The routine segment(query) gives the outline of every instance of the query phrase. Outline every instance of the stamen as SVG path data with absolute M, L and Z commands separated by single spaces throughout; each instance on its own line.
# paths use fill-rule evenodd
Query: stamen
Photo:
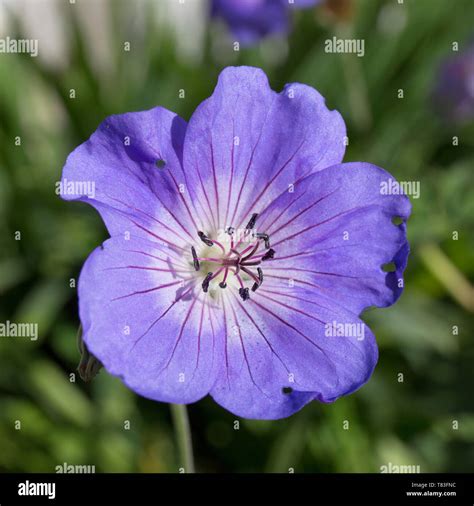
M 246 273 L 248 275 L 257 283 L 259 283 L 259 278 L 253 273 L 250 270 L 243 266 L 241 266 L 242 271 Z
M 212 279 L 213 275 L 212 271 L 211 273 L 210 271 L 206 276 L 202 283 L 202 288 L 205 293 L 207 293 L 209 286 L 210 280 Z
M 263 282 L 263 272 L 261 268 L 259 266 L 257 269 L 259 281 L 258 284 L 256 281 L 252 287 L 252 291 L 255 292 Z
M 240 252 L 232 248 L 231 249 L 230 251 L 235 254 L 238 258 L 239 262 L 240 260 L 241 255 Z
M 261 261 L 266 261 L 264 260 L 272 259 L 274 258 L 275 250 L 271 248 L 270 248 L 261 259 Z
M 239 290 L 239 294 L 243 300 L 244 301 L 248 300 L 250 297 L 249 293 L 249 289 L 247 288 L 240 288 Z
M 198 259 L 196 251 L 193 245 L 191 248 L 193 259 L 193 264 L 196 271 L 199 271 L 200 267 L 199 259 Z
M 219 283 L 220 288 L 224 289 L 227 286 L 226 281 L 228 275 L 229 269 L 230 268 L 226 268 L 224 274 L 223 280 Z
M 198 235 L 203 242 L 208 246 L 213 246 L 214 243 L 208 238 L 204 232 L 200 231 L 198 231 Z
M 265 246 L 268 250 L 270 247 L 270 243 L 269 239 L 270 239 L 268 234 L 264 233 L 258 233 L 254 235 L 259 239 L 263 239 L 265 244 Z
M 248 223 L 246 227 L 247 230 L 250 230 L 254 228 L 256 221 L 258 217 L 258 213 L 253 213 L 251 217 L 249 222 Z
M 261 239 L 268 240 L 269 238 L 268 234 L 264 233 L 256 233 L 255 236 L 256 237 L 259 239 Z
M 241 262 L 244 262 L 252 257 L 258 249 L 259 247 L 259 243 L 257 242 L 253 248 L 251 252 L 241 259 Z
M 254 261 L 248 262 L 243 262 L 239 265 L 248 267 L 252 266 L 256 266 L 261 264 L 261 260 L 258 260 Z
M 230 226 L 226 228 L 225 231 L 228 235 L 233 235 L 233 234 L 235 230 L 235 228 L 231 226 Z

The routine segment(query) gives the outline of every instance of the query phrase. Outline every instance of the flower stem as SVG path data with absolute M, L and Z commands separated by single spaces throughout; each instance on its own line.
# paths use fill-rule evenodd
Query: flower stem
M 193 454 L 191 433 L 188 415 L 186 405 L 182 404 L 170 404 L 170 405 L 179 453 L 180 464 L 184 469 L 186 473 L 194 473 L 195 471 Z

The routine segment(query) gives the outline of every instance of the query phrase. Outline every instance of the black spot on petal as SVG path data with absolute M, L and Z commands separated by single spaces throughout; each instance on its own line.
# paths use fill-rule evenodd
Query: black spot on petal
M 291 394 L 293 391 L 294 390 L 290 387 L 283 387 L 282 389 L 282 393 L 286 395 Z
M 158 159 L 155 163 L 155 164 L 158 169 L 162 169 L 166 166 L 166 162 L 162 159 Z

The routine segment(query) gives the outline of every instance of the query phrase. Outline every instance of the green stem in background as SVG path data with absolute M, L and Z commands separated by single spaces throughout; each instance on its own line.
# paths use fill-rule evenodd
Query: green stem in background
M 419 248 L 418 252 L 422 260 L 426 266 L 457 302 L 465 309 L 470 312 L 474 312 L 474 288 L 464 276 L 462 272 L 458 269 L 437 245 L 429 243 L 424 245 Z
M 367 86 L 359 56 L 353 54 L 341 53 L 343 70 L 346 81 L 348 96 L 353 119 L 356 126 L 360 131 L 367 131 L 370 127 L 372 123 L 372 115 L 368 95 L 368 91 Z M 340 23 L 336 25 L 335 32 L 338 37 L 344 39 L 353 39 L 353 33 L 352 26 L 347 23 Z
M 186 405 L 178 404 L 170 404 L 171 412 L 175 429 L 176 439 L 179 452 L 180 464 L 184 469 L 186 473 L 194 473 L 195 471 L 193 454 L 191 433 L 188 415 Z

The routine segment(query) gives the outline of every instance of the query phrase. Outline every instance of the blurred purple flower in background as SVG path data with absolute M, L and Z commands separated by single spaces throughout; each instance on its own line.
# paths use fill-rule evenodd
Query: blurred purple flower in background
M 287 84 L 280 94 L 272 91 L 262 70 L 249 67 L 229 67 L 222 72 L 213 95 L 198 106 L 188 123 L 161 106 L 148 111 L 111 116 L 100 125 L 97 131 L 68 157 L 63 174 L 64 187 L 93 188 L 92 192 L 64 193 L 65 200 L 82 200 L 97 208 L 112 237 L 92 253 L 84 265 L 79 280 L 79 306 L 85 344 L 111 374 L 119 376 L 129 388 L 146 397 L 164 402 L 193 403 L 210 393 L 217 403 L 241 417 L 273 420 L 290 415 L 312 400 L 330 402 L 357 389 L 370 378 L 379 356 L 374 336 L 359 316 L 366 307 L 392 305 L 401 294 L 408 251 L 405 222 L 410 212 L 409 199 L 395 191 L 388 195 L 381 188 L 394 182 L 389 173 L 369 163 L 341 163 L 345 152 L 346 128 L 340 113 L 328 110 L 323 97 L 314 88 L 298 83 Z M 392 263 L 390 272 L 382 266 Z
M 246 45 L 250 45 L 270 34 L 284 33 L 289 31 L 290 19 L 290 8 L 306 8 L 314 6 L 322 0 L 212 0 L 212 16 L 222 18 L 229 27 L 233 35 L 239 43 Z
M 474 43 L 471 43 L 464 51 L 449 58 L 442 64 L 438 72 L 434 93 L 435 106 L 443 117 L 451 122 L 458 123 L 463 123 L 474 119 Z

